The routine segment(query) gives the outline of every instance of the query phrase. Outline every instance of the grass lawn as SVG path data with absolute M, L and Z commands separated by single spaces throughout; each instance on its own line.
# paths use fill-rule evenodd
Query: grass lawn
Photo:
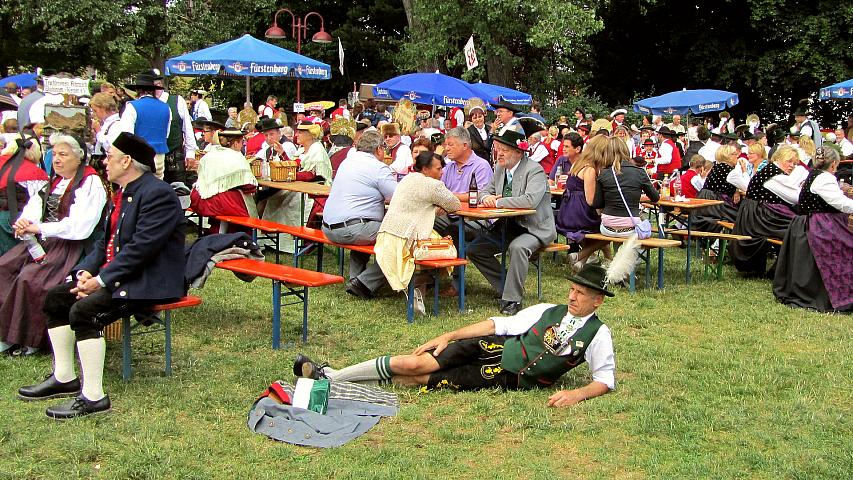
M 51 369 L 51 357 L 0 358 L 0 378 L 7 392 L 0 400 L 0 478 L 134 478 L 451 479 L 664 478 L 849 478 L 853 469 L 853 380 L 853 318 L 790 309 L 774 302 L 769 281 L 742 279 L 727 266 L 723 281 L 702 281 L 696 266 L 693 285 L 684 285 L 684 250 L 667 251 L 666 290 L 641 290 L 633 296 L 622 289 L 598 311 L 613 332 L 617 358 L 617 391 L 564 410 L 545 407 L 549 391 L 451 393 L 396 389 L 402 403 L 399 416 L 383 420 L 367 434 L 338 449 L 318 450 L 277 443 L 247 430 L 246 413 L 257 395 L 275 379 L 293 380 L 290 366 L 297 350 L 337 367 L 383 354 L 407 352 L 436 335 L 497 313 L 496 302 L 481 275 L 473 268 L 468 271 L 468 314 L 459 314 L 453 301 L 443 300 L 441 318 L 420 317 L 413 326 L 406 324 L 403 296 L 388 296 L 368 303 L 346 295 L 341 285 L 311 291 L 309 342 L 274 351 L 270 347 L 270 282 L 243 283 L 227 271 L 216 271 L 204 289 L 195 293 L 204 299 L 203 306 L 176 313 L 173 323 L 174 376 L 162 378 L 162 335 L 135 338 L 134 379 L 121 381 L 121 342 L 108 342 L 105 388 L 114 403 L 110 414 L 61 423 L 50 420 L 42 413 L 51 402 L 21 402 L 14 397 L 17 387 L 39 381 Z M 565 302 L 568 267 L 546 260 L 543 300 Z M 301 309 L 290 307 L 285 313 L 283 340 L 298 343 Z M 590 377 L 585 364 L 563 377 L 563 389 L 586 384 Z M 530 271 L 525 305 L 535 303 L 535 275 Z

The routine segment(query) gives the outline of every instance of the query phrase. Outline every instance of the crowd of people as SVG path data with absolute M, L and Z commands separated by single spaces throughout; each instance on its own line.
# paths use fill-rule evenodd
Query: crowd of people
M 256 110 L 251 103 L 229 108 L 223 122 L 214 119 L 203 91 L 192 90 L 189 100 L 168 91 L 159 72 L 148 70 L 120 88 L 106 83 L 86 101 L 92 114 L 91 139 L 73 132 L 45 133 L 45 104 L 56 101 L 38 85 L 31 93 L 6 85 L 18 104 L 16 115 L 3 114 L 0 180 L 0 276 L 9 287 L 0 299 L 0 350 L 26 356 L 50 347 L 55 366 L 44 382 L 20 389 L 21 399 L 34 400 L 73 395 L 73 400 L 47 409 L 49 417 L 66 418 L 110 410 L 110 400 L 103 390 L 104 326 L 121 317 L 184 296 L 185 207 L 204 217 L 236 215 L 298 226 L 303 218 L 337 244 L 375 245 L 375 262 L 367 254 L 351 250 L 346 293 L 369 302 L 386 288 L 403 293 L 414 281 L 416 308 L 422 313 L 427 280 L 415 274 L 413 250 L 419 241 L 450 237 L 458 248 L 461 220 L 469 259 L 499 297 L 499 317 L 438 337 L 405 357 L 382 357 L 338 372 L 301 357 L 293 368 L 296 375 L 460 388 L 547 386 L 568 369 L 587 361 L 594 377 L 591 385 L 552 397 L 549 403 L 559 407 L 605 393 L 615 387 L 613 349 L 609 331 L 594 315 L 614 283 L 596 263 L 612 259 L 610 242 L 584 238 L 591 233 L 630 238 L 644 217 L 641 196 L 654 203 L 664 196 L 718 200 L 723 203 L 692 212 L 694 229 L 719 233 L 722 221 L 734 222 L 734 232 L 751 238 L 730 244 L 734 267 L 747 274 L 770 277 L 779 302 L 817 310 L 847 312 L 853 309 L 850 262 L 837 263 L 853 250 L 850 216 L 853 202 L 838 167 L 853 157 L 853 145 L 842 127 L 824 135 L 803 104 L 797 107 L 794 126 L 764 125 L 752 114 L 738 127 L 726 111 L 714 117 L 693 117 L 686 126 L 679 115 L 643 117 L 640 126 L 628 125 L 624 108 L 596 120 L 579 107 L 572 122 L 562 116 L 550 126 L 502 98 L 469 101 L 464 108 L 421 110 L 400 102 L 394 109 L 369 101 L 351 106 L 342 99 L 328 116 L 322 103 L 308 104 L 308 111 L 287 115 L 271 95 Z M 572 284 L 566 305 L 541 304 L 523 308 L 524 287 L 530 261 L 561 235 L 574 246 L 568 260 Z M 295 180 L 329 185 L 330 193 L 302 203 L 298 193 L 257 188 L 277 161 L 296 165 Z M 491 221 L 463 220 L 453 214 L 466 205 L 490 208 L 524 208 L 533 213 Z M 458 296 L 461 280 L 456 272 L 438 294 Z M 292 238 L 275 242 L 283 252 L 295 253 Z M 540 369 L 527 364 L 532 353 L 545 355 Z M 75 344 L 84 376 L 82 383 L 74 371 Z M 214 219 L 202 234 L 224 233 Z M 506 244 L 506 272 L 497 258 Z M 768 269 L 768 255 L 779 258 Z M 781 250 L 770 240 L 782 240 Z

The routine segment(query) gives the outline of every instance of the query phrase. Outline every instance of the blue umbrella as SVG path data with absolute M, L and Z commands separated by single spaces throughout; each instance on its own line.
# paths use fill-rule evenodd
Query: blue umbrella
M 473 89 L 472 85 L 459 79 L 445 75 L 437 73 L 417 73 L 405 74 L 382 82 L 374 87 L 373 91 L 376 98 L 386 98 L 394 100 L 406 98 L 415 103 L 447 106 L 452 107 L 462 107 L 469 98 L 482 96 L 479 92 Z
M 493 99 L 497 99 L 499 97 L 503 97 L 506 102 L 518 105 L 529 105 L 532 101 L 532 95 L 506 87 L 480 82 L 470 85 L 477 91 L 481 92 L 481 98 L 488 103 Z
M 826 87 L 820 89 L 819 96 L 820 100 L 829 99 L 849 99 L 853 98 L 853 78 L 845 81 Z
M 36 80 L 37 76 L 36 73 L 23 73 L 19 74 L 0 79 L 0 85 L 5 85 L 10 82 L 14 82 L 18 87 L 25 88 L 31 88 L 36 86 Z
M 279 76 L 297 78 L 320 79 L 331 79 L 331 70 L 329 65 L 257 39 L 247 34 L 239 38 L 217 45 L 169 59 L 165 64 L 166 75 L 218 75 L 223 68 L 226 74 L 251 77 Z
M 738 94 L 726 91 L 707 89 L 685 90 L 672 92 L 659 96 L 649 98 L 636 102 L 633 107 L 634 111 L 645 114 L 663 115 L 686 114 L 690 113 L 701 114 L 709 112 L 720 111 L 738 104 Z

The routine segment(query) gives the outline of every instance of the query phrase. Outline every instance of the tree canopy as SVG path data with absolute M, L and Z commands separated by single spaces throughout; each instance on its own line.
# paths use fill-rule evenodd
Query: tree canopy
M 306 0 L 293 7 L 300 16 L 315 10 L 323 15 L 327 31 L 342 42 L 346 53 L 345 74 L 338 74 L 337 42 L 329 46 L 303 41 L 301 52 L 333 66 L 331 81 L 301 83 L 305 99 L 337 99 L 353 89 L 353 83 L 376 83 L 405 72 L 437 70 L 472 81 L 481 80 L 529 91 L 555 116 L 583 103 L 596 111 L 618 106 L 630 106 L 631 100 L 683 88 L 720 88 L 738 92 L 741 102 L 734 114 L 741 118 L 755 110 L 773 119 L 785 117 L 796 100 L 814 95 L 819 87 L 853 77 L 853 4 L 826 0 L 724 0 L 720 2 L 686 2 L 674 0 L 609 0 L 516 2 L 508 0 Z M 0 3 L 0 74 L 36 66 L 58 70 L 78 71 L 92 66 L 110 80 L 121 80 L 145 68 L 161 67 L 166 58 L 248 34 L 262 38 L 276 10 L 285 6 L 273 0 L 249 0 L 238 5 L 222 0 L 21 0 Z M 228 104 L 239 104 L 244 84 L 212 77 L 191 79 L 190 83 L 214 88 Z M 255 79 L 252 90 L 254 98 L 275 93 L 287 103 L 293 100 L 293 80 Z M 849 102 L 817 102 L 818 116 L 834 119 L 851 108 Z M 473 35 L 481 66 L 467 72 L 464 66 L 463 45 Z M 278 24 L 290 35 L 291 16 L 281 13 Z M 267 40 L 295 51 L 294 39 Z M 321 27 L 316 17 L 310 17 L 308 38 Z

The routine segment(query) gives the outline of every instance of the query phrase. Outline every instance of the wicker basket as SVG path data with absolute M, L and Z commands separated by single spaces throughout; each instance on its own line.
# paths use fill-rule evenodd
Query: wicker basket
M 108 325 L 104 329 L 104 336 L 106 340 L 111 341 L 116 341 L 122 339 L 122 320 L 120 319 Z
M 272 161 L 270 164 L 270 178 L 272 181 L 283 182 L 292 182 L 296 180 L 297 164 L 295 161 Z
M 262 178 L 262 164 L 263 160 L 259 158 L 255 157 L 250 157 L 251 159 L 249 161 L 251 170 L 253 174 L 256 178 Z
M 196 150 L 194 158 L 186 158 L 186 171 L 197 171 L 201 159 L 207 152 L 200 150 Z

